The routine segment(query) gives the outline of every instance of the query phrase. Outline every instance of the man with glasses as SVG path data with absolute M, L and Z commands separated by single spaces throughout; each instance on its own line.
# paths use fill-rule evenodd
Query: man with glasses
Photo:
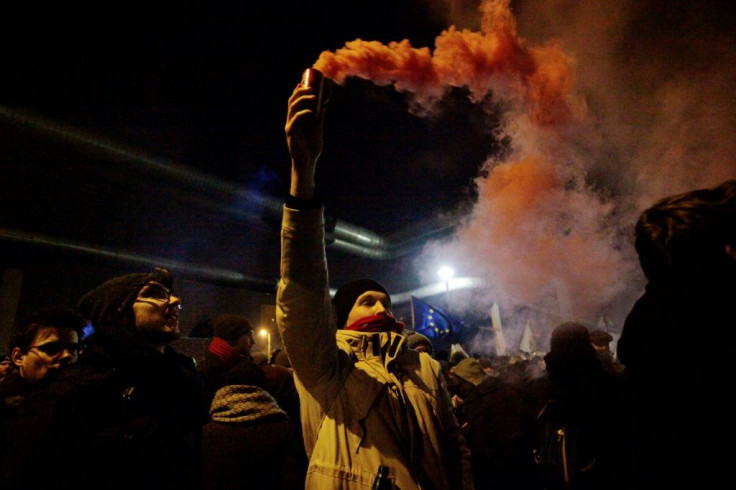
M 179 316 L 182 300 L 173 292 L 173 278 L 166 269 L 157 269 L 150 273 L 129 274 L 111 279 L 84 295 L 78 303 L 78 308 L 83 317 L 91 322 L 95 330 L 78 362 L 64 371 L 50 388 L 51 395 L 36 405 L 33 413 L 23 425 L 29 432 L 19 436 L 23 456 L 9 469 L 0 464 L 14 486 L 37 488 L 66 481 L 76 489 L 168 488 L 189 489 L 201 488 L 201 430 L 207 416 L 203 387 L 192 359 L 176 352 L 168 344 L 180 337 Z M 43 476 L 33 470 L 38 466 L 39 457 L 45 462 Z M 53 459 L 42 456 L 53 453 Z
M 82 318 L 72 309 L 62 307 L 41 310 L 31 315 L 19 323 L 11 341 L 10 354 L 12 365 L 18 368 L 19 375 L 31 385 L 37 383 L 49 374 L 76 361 L 78 357 L 81 345 L 79 341 L 84 322 Z
M 9 369 L 8 374 L 0 383 L 0 418 L 4 418 L 20 405 L 32 388 L 48 376 L 77 361 L 81 346 L 79 341 L 84 323 L 83 318 L 72 309 L 65 307 L 51 307 L 34 312 L 17 323 L 10 342 Z

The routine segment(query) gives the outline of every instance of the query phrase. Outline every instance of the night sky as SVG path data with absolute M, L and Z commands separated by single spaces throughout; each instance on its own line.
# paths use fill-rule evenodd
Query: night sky
M 357 37 L 385 42 L 409 37 L 420 45 L 429 45 L 446 24 L 441 7 L 410 1 L 263 3 L 213 1 L 194 6 L 172 2 L 131 2 L 125 4 L 81 6 L 64 2 L 4 5 L 2 106 L 17 111 L 154 158 L 196 169 L 235 185 L 280 197 L 288 189 L 289 163 L 283 132 L 286 102 L 303 69 L 313 64 L 323 50 L 332 50 Z M 389 87 L 378 87 L 362 79 L 332 90 L 320 182 L 330 216 L 381 233 L 399 232 L 406 226 L 472 199 L 472 181 L 493 142 L 483 112 L 460 95 L 446 113 L 432 121 L 409 114 L 406 98 Z M 181 253 L 173 243 L 152 247 L 146 242 L 177 242 L 182 247 L 205 249 L 211 240 L 199 244 L 191 235 L 223 234 L 220 250 L 201 251 L 204 258 L 231 252 L 232 222 L 212 224 L 210 218 L 185 217 L 187 203 L 161 202 L 162 193 L 189 202 L 197 196 L 177 196 L 180 190 L 145 181 L 121 165 L 76 149 L 46 147 L 48 140 L 31 131 L 8 136 L 7 154 L 30 160 L 56 154 L 53 164 L 13 164 L 12 177 L 24 182 L 17 186 L 7 179 L 10 206 L 17 208 L 5 224 L 15 229 L 78 237 L 90 243 L 148 249 L 146 253 Z M 272 261 L 268 267 L 254 267 L 256 274 L 278 275 Z M 275 242 L 266 248 L 255 260 L 272 260 Z M 59 176 L 68 174 L 68 188 L 61 189 Z M 427 159 L 445 160 L 442 165 L 424 165 Z M 19 124 L 9 124 L 6 134 L 18 131 Z M 79 169 L 64 169 L 63 164 L 85 165 Z M 236 269 L 252 267 L 234 260 Z M 220 257 L 221 265 L 233 265 Z
M 429 44 L 445 24 L 424 2 L 385 1 L 357 2 L 203 2 L 197 7 L 177 2 L 135 2 L 79 7 L 73 2 L 51 2 L 4 6 L 2 102 L 8 107 L 25 109 L 57 121 L 237 183 L 273 192 L 283 192 L 289 174 L 283 134 L 286 101 L 302 70 L 311 65 L 322 51 L 341 47 L 345 41 L 359 37 L 387 42 L 408 37 L 423 45 Z M 325 186 L 346 182 L 359 197 L 365 194 L 357 187 L 374 188 L 386 204 L 375 207 L 383 216 L 379 221 L 362 211 L 365 204 L 348 206 L 340 199 L 340 215 L 387 232 L 416 218 L 411 214 L 427 213 L 411 201 L 403 219 L 384 211 L 405 202 L 406 192 L 433 194 L 424 203 L 457 196 L 457 189 L 435 196 L 437 186 L 413 189 L 418 180 L 432 181 L 428 175 L 407 169 L 407 160 L 452 140 L 447 121 L 428 122 L 408 115 L 401 96 L 365 83 L 334 94 L 334 117 L 329 121 L 325 168 L 335 160 L 335 177 L 325 177 Z M 448 184 L 468 185 L 484 155 L 483 148 L 473 151 L 465 144 L 453 143 L 475 161 L 463 175 L 435 175 L 449 180 Z

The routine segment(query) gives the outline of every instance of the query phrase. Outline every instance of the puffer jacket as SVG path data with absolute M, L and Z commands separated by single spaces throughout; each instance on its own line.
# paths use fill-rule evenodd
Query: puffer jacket
M 446 489 L 473 488 L 468 450 L 454 415 L 439 363 L 426 354 L 407 349 L 403 335 L 392 332 L 370 333 L 336 330 L 329 296 L 322 209 L 301 211 L 285 208 L 282 231 L 281 278 L 277 295 L 277 322 L 293 369 L 301 403 L 301 415 L 305 447 L 310 458 L 306 489 L 370 489 L 381 465 L 389 470 L 384 483 L 403 490 L 429 488 Z

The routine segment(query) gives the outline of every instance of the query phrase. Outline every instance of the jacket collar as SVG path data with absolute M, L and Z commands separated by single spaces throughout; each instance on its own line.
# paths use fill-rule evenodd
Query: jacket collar
M 368 333 L 353 331 L 337 330 L 337 339 L 348 344 L 353 352 L 357 359 L 366 360 L 380 358 L 382 363 L 388 368 L 390 364 L 400 356 L 407 348 L 405 336 L 395 332 L 380 332 Z

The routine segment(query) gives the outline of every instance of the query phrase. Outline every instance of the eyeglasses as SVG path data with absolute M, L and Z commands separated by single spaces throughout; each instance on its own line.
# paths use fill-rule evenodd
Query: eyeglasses
M 76 343 L 67 343 L 55 341 L 44 344 L 29 347 L 29 349 L 36 349 L 51 357 L 59 356 L 65 349 L 73 356 L 77 356 L 84 347 L 82 344 Z
M 144 287 L 139 293 L 136 301 L 146 302 L 152 300 L 159 302 L 168 303 L 171 301 L 172 291 L 160 284 L 156 283 L 150 283 Z M 183 309 L 180 302 L 174 306 L 178 309 Z

